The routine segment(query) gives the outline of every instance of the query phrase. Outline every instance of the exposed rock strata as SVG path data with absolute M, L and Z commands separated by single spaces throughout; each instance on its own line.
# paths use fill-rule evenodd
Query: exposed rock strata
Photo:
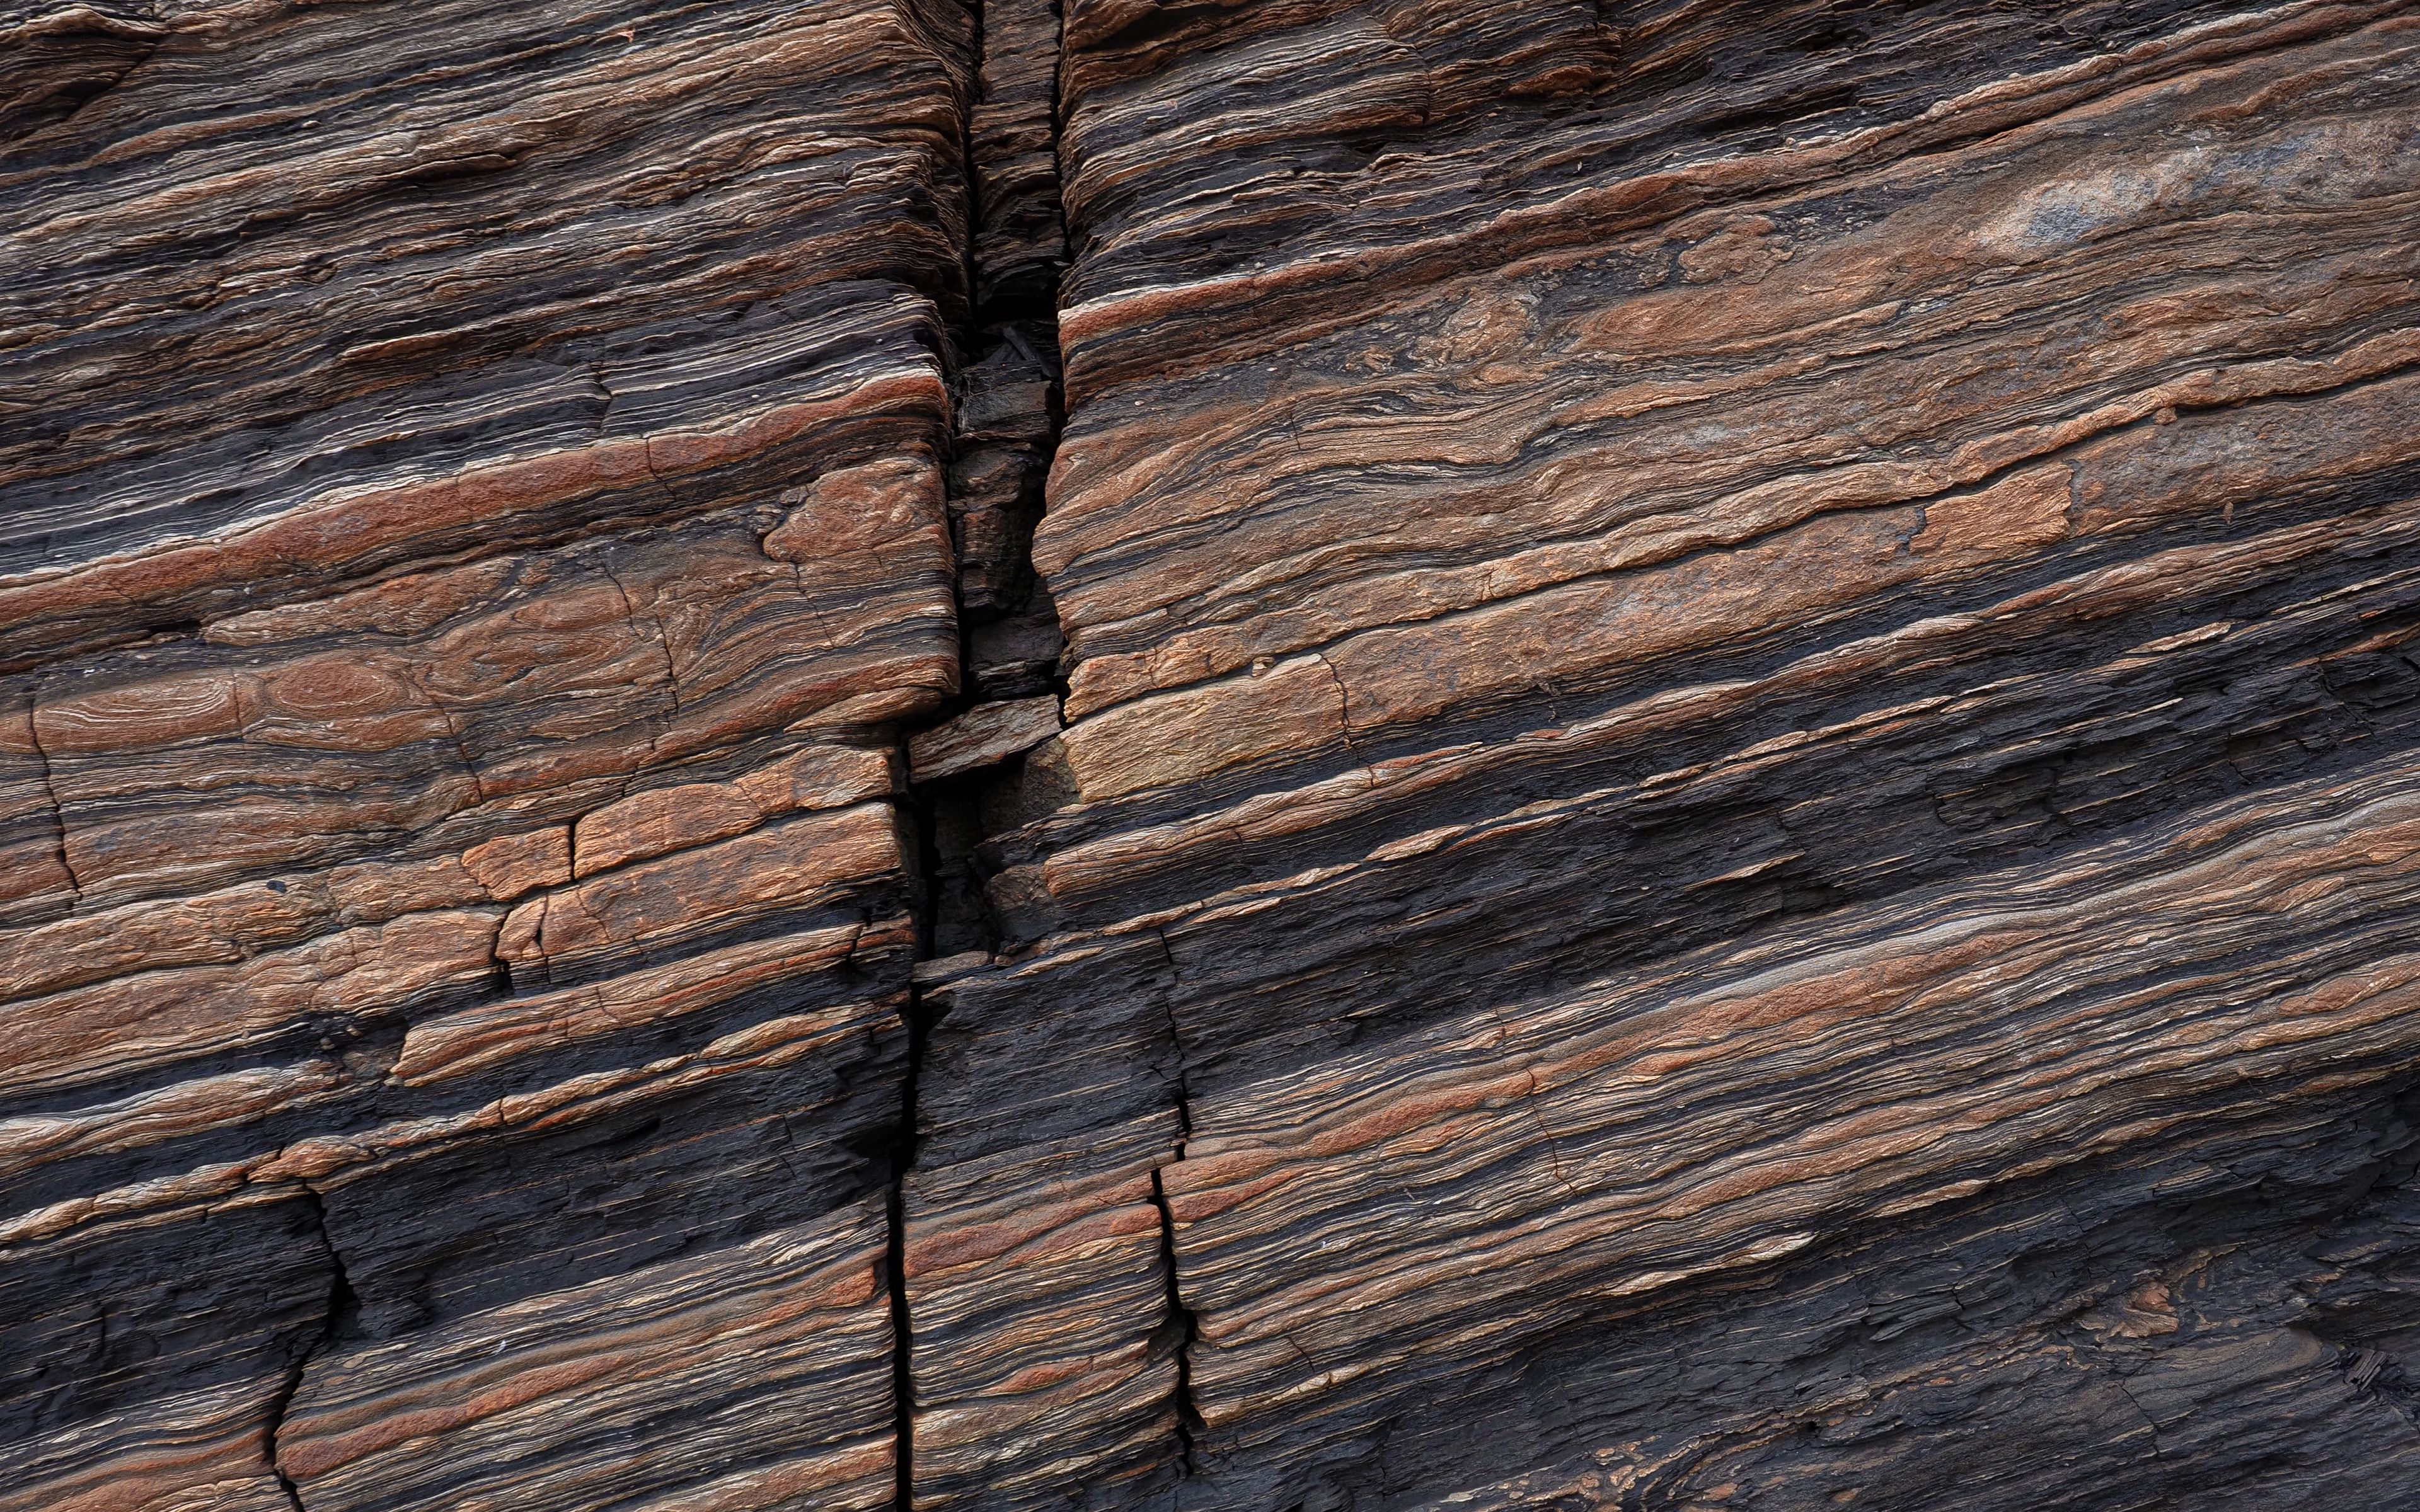
M 804 8 L 81 6 L 0 16 L 0 1509 L 1023 1507 L 2420 1507 L 2420 1141 L 2412 1129 L 2420 1018 L 2420 12 L 2407 5 L 1134 4 L 844 0 Z
M 7 353 L 0 547 L 0 957 L 7 982 L 0 1285 L 11 1336 L 0 1409 L 0 1504 L 31 1508 L 890 1505 L 898 1477 L 886 1197 L 907 1072 L 919 885 L 896 729 L 938 712 L 960 677 L 947 512 L 951 328 L 969 318 L 962 121 L 972 88 L 973 26 L 954 7 L 843 3 L 803 8 L 176 8 L 121 21 L 83 9 L 40 16 L 0 169 Z M 147 54 L 95 92 L 95 81 L 146 27 Z
M 1404 1505 L 2415 1504 L 2411 1417 L 2343 1365 L 2408 1324 L 2321 1327 L 2310 1308 L 2364 1191 L 2410 1168 L 2397 1106 L 2415 1038 L 2401 961 L 2413 916 L 2395 826 L 2420 702 L 2413 303 L 2420 34 L 2399 6 L 1855 8 L 1336 6 L 1152 9 L 1072 8 L 1060 100 L 1073 261 L 1061 310 L 1068 421 L 1034 557 L 1067 634 L 1068 730 L 1025 765 L 1033 819 L 993 838 L 990 892 L 1013 958 L 950 982 L 924 1057 L 908 1247 L 923 1501 L 932 1505 Z

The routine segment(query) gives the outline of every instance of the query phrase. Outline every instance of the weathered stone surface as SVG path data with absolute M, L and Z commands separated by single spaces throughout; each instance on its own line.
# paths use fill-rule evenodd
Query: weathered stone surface
M 890 1505 L 894 1490 L 883 1217 L 878 1203 L 693 1258 L 673 1259 L 578 1288 L 530 1298 L 403 1339 L 322 1355 L 287 1410 L 280 1437 L 280 1464 L 305 1505 L 333 1507 L 504 1504 L 581 1509 L 602 1504 L 874 1507 Z
M 1057 90 L 1061 23 L 1059 0 L 988 0 L 981 8 L 982 39 L 979 90 L 967 126 L 977 218 L 971 255 L 978 301 L 985 306 L 1048 308 L 1054 301 L 1066 255 L 1058 166 Z
M 2352 1360 L 2401 1361 L 2409 1321 L 2319 1322 L 2328 1248 L 2402 1200 L 2412 1021 L 2402 943 L 2415 918 L 2398 831 L 2420 703 L 2413 300 L 2420 36 L 2402 6 L 1856 8 L 1341 5 L 1156 9 L 1071 6 L 1060 100 L 1072 263 L 1061 309 L 1067 420 L 1033 556 L 1066 634 L 1067 731 L 1024 764 L 1025 816 L 987 840 L 1004 962 L 950 982 L 921 1065 L 922 1143 L 906 1206 L 920 1443 L 994 1413 L 984 1452 L 917 1457 L 920 1504 L 1237 1507 L 2416 1504 L 2412 1415 Z M 1156 1210 L 1168 1239 L 1165 1295 L 1104 1333 L 1098 1298 L 1141 1292 L 1115 1242 Z M 995 1211 L 1035 1225 L 980 1274 L 941 1257 Z M 1016 1350 L 1121 1365 L 1069 1391 Z
M 1043 485 L 1056 429 L 1056 365 L 1046 352 L 1054 339 L 1046 321 L 1031 320 L 990 327 L 980 339 L 986 349 L 962 374 L 956 415 L 955 456 L 949 472 L 950 511 L 958 566 L 958 597 L 963 613 L 976 625 L 1015 613 L 1026 603 L 1033 589 L 1030 559 L 1032 533 L 1042 512 Z
M 0 10 L 0 1512 L 900 1509 L 2420 1508 L 2420 8 L 2392 0 L 1858 5 L 836 0 L 802 7 L 112 4 Z
M 908 1071 L 918 891 L 900 734 L 956 693 L 960 660 L 947 511 L 952 328 L 969 316 L 962 125 L 973 84 L 974 23 L 956 6 L 837 2 L 801 7 L 76 8 L 14 18 L 0 166 L 0 663 L 1 1313 L 12 1334 L 0 1396 L 0 1496 L 26 1508 L 887 1506 L 898 1482 L 888 1190 Z

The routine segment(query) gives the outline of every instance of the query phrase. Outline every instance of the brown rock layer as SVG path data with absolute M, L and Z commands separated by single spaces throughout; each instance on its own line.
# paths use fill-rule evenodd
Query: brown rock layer
M 0 1510 L 1066 1508 L 2420 1508 L 2420 8 L 2396 2 L 1848 5 L 843 0 L 800 7 L 109 4 L 0 11 Z

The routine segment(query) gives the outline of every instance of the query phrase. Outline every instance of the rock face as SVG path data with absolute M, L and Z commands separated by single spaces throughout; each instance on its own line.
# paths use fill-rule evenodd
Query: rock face
M 833 6 L 70 8 L 17 20 L 43 69 L 9 80 L 24 128 L 5 147 L 7 352 L 0 593 L 0 886 L 6 988 L 0 1505 L 27 1508 L 890 1506 L 898 1484 L 888 1196 L 908 1078 L 916 869 L 896 729 L 939 712 L 960 676 L 947 509 L 949 331 L 969 316 L 962 119 L 973 85 L 973 28 L 954 7 Z
M 0 9 L 0 1511 L 924 1508 L 2420 1508 L 2420 7 L 2403 4 L 1606 4 L 842 0 L 804 7 L 106 4 Z

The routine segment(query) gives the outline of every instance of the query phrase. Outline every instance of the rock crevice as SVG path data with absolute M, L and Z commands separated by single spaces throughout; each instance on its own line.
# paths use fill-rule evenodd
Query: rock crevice
M 315 1336 L 302 1341 L 295 1351 L 284 1380 L 266 1410 L 263 1454 L 273 1476 L 294 1512 L 308 1512 L 299 1486 L 285 1469 L 280 1451 L 280 1437 L 287 1416 L 314 1357 L 335 1343 L 347 1315 L 356 1304 L 341 1257 L 329 1238 L 325 1207 L 318 1195 L 306 1184 L 301 1188 L 302 1201 L 312 1216 L 313 1230 L 324 1254 L 330 1278 L 323 1319 Z
M 2420 8 L 2402 0 L 2009 3 L 952 0 L 278 7 L 96 2 L 1 18 L 0 545 L 0 1512 L 1220 1512 L 2420 1505 L 2420 1205 L 2411 1181 L 2420 969 Z

